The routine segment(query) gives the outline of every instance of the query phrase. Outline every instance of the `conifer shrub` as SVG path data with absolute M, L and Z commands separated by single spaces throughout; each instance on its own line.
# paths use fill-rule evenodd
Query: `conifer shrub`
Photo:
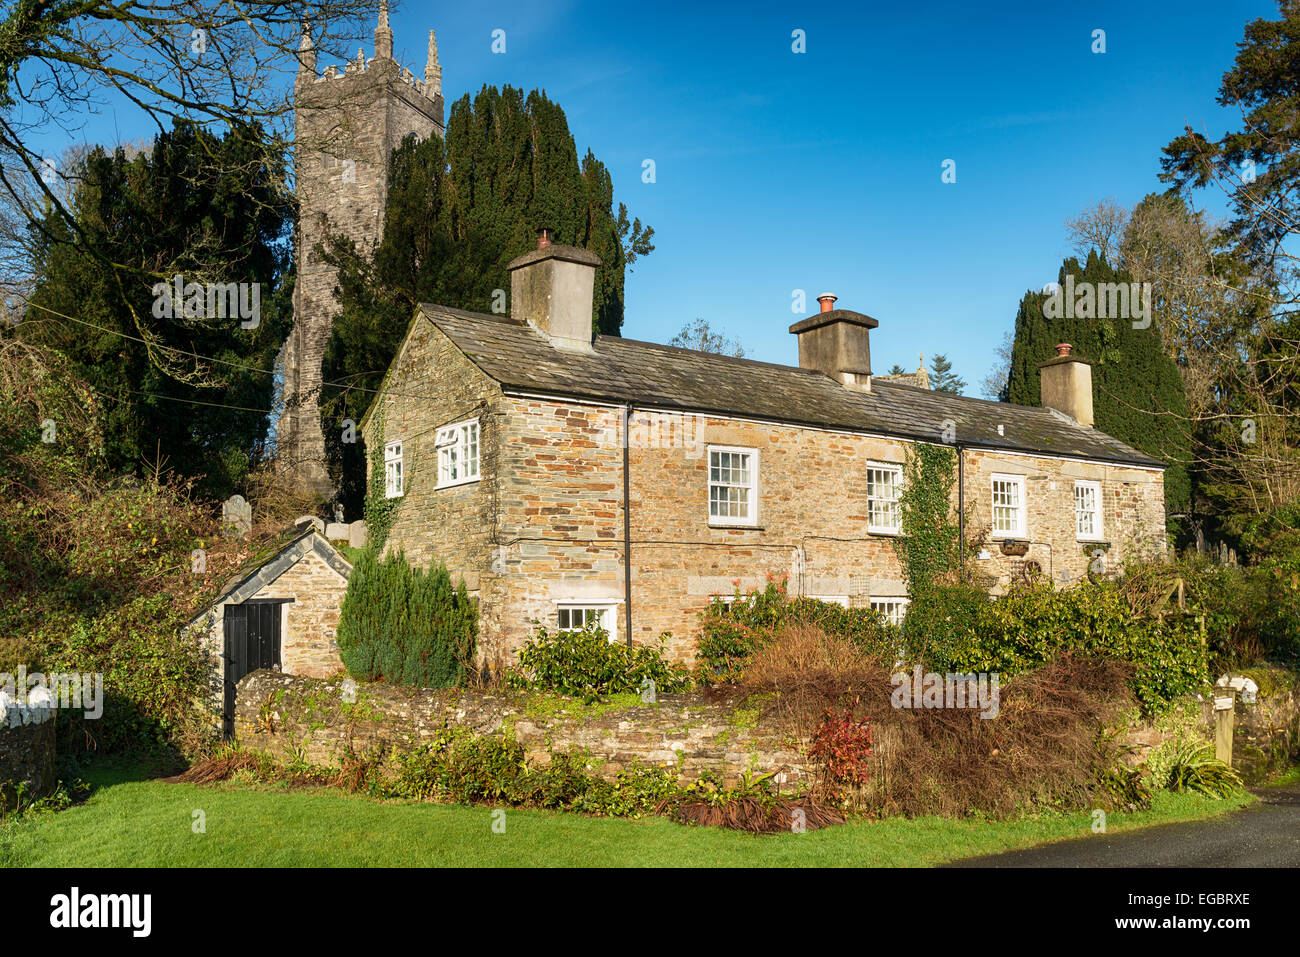
M 425 571 L 412 567 L 400 551 L 380 561 L 374 549 L 368 549 L 354 566 L 341 608 L 337 639 L 343 664 L 355 679 L 426 688 L 451 687 L 465 682 L 472 671 L 478 619 L 476 604 L 468 595 L 463 581 L 455 588 L 444 564 Z

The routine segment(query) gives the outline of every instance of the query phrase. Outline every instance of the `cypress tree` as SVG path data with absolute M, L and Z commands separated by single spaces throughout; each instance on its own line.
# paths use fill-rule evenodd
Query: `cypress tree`
M 429 688 L 451 687 L 463 682 L 473 656 L 477 629 L 477 610 L 463 583 L 453 588 L 446 566 L 440 564 L 426 572 L 410 566 L 401 552 L 390 553 L 381 563 L 369 548 L 354 566 L 342 606 L 337 636 L 342 662 L 355 679 Z
M 1075 346 L 1074 354 L 1092 362 L 1095 427 L 1169 465 L 1165 477 L 1166 508 L 1169 514 L 1186 513 L 1191 499 L 1187 465 L 1191 451 L 1186 398 L 1177 366 L 1163 351 L 1158 328 L 1153 321 L 1145 328 L 1135 328 L 1131 302 L 1128 317 L 1097 318 L 1095 308 L 1090 315 L 1048 316 L 1048 292 L 1028 291 L 1022 299 L 1017 312 L 1008 386 L 1009 402 L 1041 407 L 1039 366 L 1055 355 L 1055 344 L 1067 341 Z M 1076 290 L 1086 281 L 1095 290 L 1103 283 L 1130 283 L 1129 273 L 1111 267 L 1093 250 L 1082 267 L 1074 257 L 1064 260 L 1057 282 L 1064 288 L 1067 275 L 1073 275 Z
M 358 444 L 340 443 L 338 423 L 346 418 L 361 419 L 392 360 L 418 304 L 430 302 L 486 313 L 501 309 L 500 293 L 511 289 L 507 263 L 535 246 L 538 227 L 551 228 L 555 242 L 590 249 L 603 259 L 594 281 L 592 331 L 617 336 L 623 320 L 625 271 L 638 257 L 653 251 L 653 229 L 629 218 L 624 204 L 613 207 L 613 183 L 607 168 L 589 151 L 580 160 L 562 108 L 538 91 L 485 86 L 475 97 L 466 94 L 452 106 L 444 139 L 407 137 L 392 153 L 383 239 L 372 255 L 339 236 L 318 251 L 338 269 L 337 293 L 341 306 L 323 362 L 324 380 L 359 387 L 325 386 L 321 407 L 331 473 L 347 510 L 359 511 L 363 497 L 364 456 Z

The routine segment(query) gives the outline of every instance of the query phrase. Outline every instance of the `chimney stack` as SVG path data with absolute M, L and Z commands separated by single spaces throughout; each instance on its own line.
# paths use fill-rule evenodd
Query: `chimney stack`
M 551 229 L 538 229 L 538 247 L 512 260 L 507 267 L 511 277 L 511 313 L 513 318 L 524 320 L 545 335 L 556 348 L 574 351 L 592 351 L 593 300 L 595 268 L 603 264 L 600 257 L 584 248 L 553 244 Z
M 1085 427 L 1093 427 L 1094 421 L 1091 364 L 1087 361 L 1071 354 L 1073 346 L 1067 342 L 1056 345 L 1057 356 L 1040 365 L 1040 387 L 1042 405 L 1070 417 Z
M 878 321 L 866 315 L 848 310 L 833 308 L 837 297 L 829 292 L 817 296 L 821 311 L 790 326 L 788 331 L 798 336 L 799 368 L 814 369 L 822 372 L 854 391 L 871 392 L 871 376 L 869 330 L 878 326 Z

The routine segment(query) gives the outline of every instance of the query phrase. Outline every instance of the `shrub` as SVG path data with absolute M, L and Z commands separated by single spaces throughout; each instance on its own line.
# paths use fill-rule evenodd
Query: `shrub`
M 393 684 L 432 688 L 450 687 L 463 683 L 472 669 L 477 627 L 477 607 L 467 593 L 463 582 L 455 589 L 443 564 L 426 572 L 410 567 L 402 553 L 392 553 L 381 563 L 371 548 L 355 564 L 341 608 L 337 637 L 341 659 L 351 675 L 358 680 L 382 680 Z
M 661 636 L 659 647 L 610 642 L 605 631 L 592 622 L 580 630 L 551 632 L 539 626 L 533 637 L 519 652 L 519 667 L 509 673 L 509 682 L 513 687 L 547 690 L 592 700 L 601 696 L 625 692 L 641 692 L 647 681 L 652 681 L 657 692 L 673 692 L 687 689 L 692 681 L 686 669 L 665 659 L 662 648 L 666 636 Z
M 1168 786 L 1170 790 L 1199 792 L 1213 798 L 1224 798 L 1240 793 L 1243 789 L 1240 776 L 1236 770 L 1215 758 L 1213 745 L 1190 744 L 1182 747 L 1176 753 L 1168 771 Z
M 733 682 L 742 680 L 754 654 L 771 644 L 788 627 L 803 625 L 849 641 L 864 652 L 894 661 L 903 657 L 903 643 L 897 629 L 890 625 L 879 612 L 865 608 L 850 608 L 809 598 L 790 598 L 783 582 L 769 582 L 765 588 L 742 597 L 738 592 L 730 604 L 716 599 L 701 615 L 701 636 L 698 647 L 699 672 L 702 679 L 712 682 Z
M 855 719 L 852 710 L 837 713 L 827 712 L 814 734 L 808 752 L 809 757 L 822 766 L 825 784 L 831 797 L 844 800 L 848 793 L 856 792 L 869 782 L 873 768 L 872 731 L 869 718 Z
M 1175 698 L 1200 690 L 1208 681 L 1199 635 L 1194 622 L 1186 616 L 1160 617 L 1134 611 L 1119 583 L 1112 581 L 1082 582 L 1069 589 L 1058 590 L 1048 580 L 1013 587 L 996 602 L 988 602 L 979 614 L 976 625 L 963 644 L 953 649 L 953 667 L 964 672 L 998 672 L 1004 678 L 1045 663 L 1064 651 L 1076 651 L 1133 664 L 1132 689 L 1147 713 L 1162 711 Z

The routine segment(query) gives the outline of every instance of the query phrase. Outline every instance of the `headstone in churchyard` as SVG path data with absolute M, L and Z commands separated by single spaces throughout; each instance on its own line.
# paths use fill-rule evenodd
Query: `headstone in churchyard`
M 222 510 L 222 523 L 223 529 L 227 535 L 238 538 L 246 537 L 251 533 L 252 519 L 252 507 L 241 495 L 236 494 L 232 496 L 223 503 Z
M 368 542 L 368 528 L 367 524 L 363 519 L 350 524 L 349 529 L 349 545 L 354 548 L 364 548 Z
M 324 534 L 325 528 L 325 524 L 323 520 L 318 517 L 309 515 L 304 515 L 295 520 L 295 527 L 300 531 L 305 531 L 309 525 L 319 533 Z

